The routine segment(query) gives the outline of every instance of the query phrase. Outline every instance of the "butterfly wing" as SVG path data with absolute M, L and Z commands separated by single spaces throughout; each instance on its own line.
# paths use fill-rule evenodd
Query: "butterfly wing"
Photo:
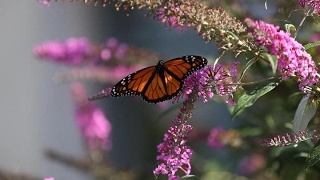
M 204 57 L 198 56 L 188 55 L 190 56 L 185 56 L 173 59 L 168 61 L 164 63 L 164 74 L 165 82 L 167 89 L 167 95 L 171 97 L 171 98 L 175 96 L 179 93 L 182 88 L 184 84 L 184 80 L 190 75 L 194 72 L 202 68 L 207 65 L 207 61 Z
M 147 85 L 148 85 L 150 80 L 152 80 L 156 72 L 156 70 L 155 66 L 151 66 L 140 70 L 133 73 L 127 76 L 115 85 L 111 91 L 110 95 L 114 97 L 131 96 L 137 95 L 141 95 L 144 90 L 145 90 Z
M 148 83 L 145 89 L 142 94 L 142 98 L 146 101 L 150 103 L 156 103 L 164 101 L 170 99 L 170 98 L 167 93 L 166 89 L 166 85 L 164 80 L 163 77 L 163 66 L 158 66 L 159 64 L 158 65 L 156 72 L 153 77 Z

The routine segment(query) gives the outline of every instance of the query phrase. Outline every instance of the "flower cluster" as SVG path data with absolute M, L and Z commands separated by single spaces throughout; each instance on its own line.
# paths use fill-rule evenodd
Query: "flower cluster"
M 170 27 L 174 27 L 176 29 L 182 30 L 184 26 L 184 24 L 180 24 L 179 16 L 175 16 L 175 15 L 168 16 L 168 11 L 173 12 L 179 12 L 180 10 L 180 8 L 179 7 L 175 7 L 172 5 L 168 5 L 170 6 L 166 9 L 164 8 L 160 8 L 156 11 L 155 16 L 157 19 L 159 21 L 163 23 L 168 25 Z
M 319 16 L 320 12 L 320 1 L 318 0 L 299 0 L 299 5 L 304 8 L 306 5 L 310 6 Z
M 179 176 L 175 174 L 179 169 L 183 171 L 186 175 L 189 175 L 191 171 L 191 167 L 190 162 L 193 152 L 190 147 L 186 145 L 187 139 L 187 134 L 192 131 L 192 126 L 187 124 L 187 120 L 192 117 L 191 111 L 194 107 L 193 103 L 196 99 L 196 91 L 189 94 L 183 104 L 177 117 L 173 122 L 172 125 L 164 136 L 163 142 L 157 146 L 157 150 L 161 154 L 157 156 L 157 161 L 160 162 L 153 172 L 155 176 L 162 174 L 164 175 L 167 174 L 169 180 L 178 180 Z
M 124 58 L 128 48 L 127 45 L 122 43 L 120 45 L 115 38 L 108 39 L 105 45 L 100 45 L 92 44 L 87 38 L 82 37 L 80 38 L 70 38 L 63 42 L 56 41 L 52 41 L 36 46 L 33 51 L 36 56 L 42 59 L 50 59 L 56 62 L 68 64 L 72 65 L 76 65 L 84 63 L 84 62 L 89 63 L 95 63 L 103 61 L 107 61 L 111 59 L 111 58 L 120 59 Z
M 193 151 L 186 145 L 187 139 L 187 135 L 192 129 L 192 125 L 180 124 L 171 126 L 167 133 L 164 136 L 164 142 L 158 145 L 157 148 L 160 155 L 157 156 L 157 161 L 161 161 L 157 168 L 153 172 L 155 176 L 162 174 L 168 174 L 169 180 L 175 180 L 180 178 L 175 174 L 179 169 L 183 171 L 186 175 L 189 175 L 191 171 L 191 167 L 190 162 Z M 180 120 L 175 120 L 176 122 Z
M 295 135 L 291 135 L 287 133 L 285 136 L 281 136 L 279 135 L 275 137 L 262 140 L 262 145 L 267 146 L 277 146 L 275 147 L 284 146 L 289 146 L 294 145 L 307 140 L 318 139 L 318 136 L 316 135 L 317 131 L 314 130 L 313 133 L 311 133 L 307 130 L 305 131 L 300 131 L 298 135 L 294 134 Z
M 72 93 L 76 106 L 76 118 L 77 124 L 82 134 L 87 141 L 91 149 L 97 149 L 95 148 L 106 150 L 111 150 L 111 143 L 110 139 L 111 131 L 111 124 L 106 118 L 102 110 L 87 100 L 87 96 L 84 88 L 82 84 L 78 83 L 73 83 L 71 89 Z
M 56 62 L 69 64 L 74 65 L 82 63 L 84 59 L 88 58 L 89 54 L 91 50 L 91 45 L 89 41 L 85 38 L 70 38 L 64 42 L 52 41 L 36 46 L 33 51 L 36 56 L 42 59 L 48 59 L 52 60 Z
M 282 78 L 293 77 L 293 76 L 297 77 L 299 83 L 300 81 L 299 88 L 301 91 L 306 92 L 306 86 L 311 86 L 315 84 L 319 79 L 317 75 L 317 68 L 314 62 L 311 58 L 310 54 L 305 51 L 302 45 L 293 39 L 290 34 L 280 30 L 278 26 L 273 26 L 272 24 L 268 24 L 262 21 L 254 21 L 250 19 L 246 19 L 246 21 L 250 27 L 249 32 L 254 36 L 255 42 L 257 46 L 264 46 L 271 54 L 275 55 L 278 59 L 278 65 L 277 69 L 282 73 Z
M 214 94 L 212 90 L 213 86 L 217 86 L 224 83 L 225 79 L 236 73 L 236 65 L 239 63 L 236 63 L 229 68 L 230 73 L 224 70 L 220 64 L 216 65 L 214 69 L 211 65 L 206 66 L 206 67 L 195 72 L 186 79 L 185 82 L 184 87 L 181 94 L 174 99 L 178 101 L 180 98 L 185 97 L 185 100 L 182 107 L 180 108 L 180 112 L 177 117 L 168 131 L 164 136 L 164 142 L 157 147 L 160 154 L 156 159 L 161 162 L 155 170 L 154 169 L 154 173 L 157 177 L 160 174 L 168 174 L 169 179 L 174 180 L 179 178 L 175 174 L 179 169 L 183 171 L 186 175 L 189 175 L 191 168 L 190 162 L 193 151 L 186 145 L 187 139 L 187 134 L 192 131 L 192 126 L 186 124 L 188 119 L 192 117 L 192 113 L 191 111 L 194 107 L 193 102 L 199 97 L 203 97 L 203 101 L 207 103 L 207 98 L 212 98 Z M 219 88 L 217 89 L 219 96 L 226 95 L 231 96 L 232 92 L 234 92 L 234 88 Z
M 230 104 L 235 106 L 235 102 L 232 93 L 236 91 L 237 85 L 230 79 L 237 75 L 237 68 L 238 62 L 234 62 L 234 64 L 230 66 L 227 72 L 221 64 L 216 64 L 214 68 L 210 65 L 209 65 L 202 69 L 195 72 L 189 77 L 185 81 L 184 87 L 181 94 L 175 99 L 179 99 L 182 97 L 186 96 L 191 93 L 194 88 L 196 88 L 198 93 L 198 97 L 203 97 L 203 102 L 207 102 L 207 99 L 213 97 L 216 92 L 220 97 L 225 96 L 230 97 L 225 101 Z

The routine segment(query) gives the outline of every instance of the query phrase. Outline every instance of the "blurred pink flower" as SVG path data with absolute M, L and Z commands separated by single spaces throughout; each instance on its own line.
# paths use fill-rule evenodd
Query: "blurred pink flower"
M 54 180 L 54 178 L 52 177 L 48 177 L 50 178 L 44 178 L 44 180 Z
M 214 149 L 219 149 L 225 146 L 225 144 L 222 139 L 221 137 L 225 131 L 225 129 L 223 127 L 219 126 L 218 127 L 212 128 L 208 137 L 207 141 L 208 145 Z
M 83 37 L 79 38 L 70 38 L 68 39 L 64 42 L 54 41 L 50 41 L 48 42 L 34 47 L 33 51 L 36 56 L 42 59 L 49 59 L 56 62 L 69 64 L 74 65 L 80 64 L 84 62 L 84 61 L 89 55 L 92 49 L 92 46 L 88 39 L 87 39 Z
M 86 63 L 89 64 L 97 64 L 102 62 L 100 61 L 107 61 L 113 58 L 118 59 L 122 59 L 125 57 L 128 50 L 128 45 L 122 43 L 118 43 L 117 39 L 113 38 L 108 39 L 105 44 L 94 44 L 84 37 L 78 38 L 74 37 L 70 38 L 63 42 L 57 41 L 49 41 L 45 43 L 35 46 L 33 50 L 34 55 L 41 59 L 47 59 L 58 63 L 62 63 L 70 65 L 77 65 Z
M 111 125 L 101 109 L 97 107 L 91 102 L 87 100 L 87 96 L 84 88 L 81 83 L 73 83 L 71 87 L 72 94 L 76 105 L 76 118 L 77 124 L 82 134 L 87 141 L 91 149 L 100 148 L 104 150 L 111 150 L 111 143 L 110 139 L 111 131 Z
M 38 0 L 36 1 L 40 4 L 46 5 L 48 8 L 50 4 L 50 0 Z

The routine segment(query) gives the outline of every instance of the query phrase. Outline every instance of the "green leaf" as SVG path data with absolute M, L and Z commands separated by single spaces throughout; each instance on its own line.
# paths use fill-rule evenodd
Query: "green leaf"
M 200 179 L 198 178 L 194 175 L 186 175 L 180 178 L 181 179 Z
M 266 53 L 262 54 L 265 56 L 266 56 L 266 57 L 270 63 L 272 70 L 273 74 L 275 74 L 277 69 L 278 63 L 278 58 L 277 60 L 276 56 Z
M 320 45 L 320 41 L 316 41 L 316 42 L 309 43 L 305 45 L 304 46 L 304 47 L 306 50 L 311 48 L 314 47 L 319 46 Z
M 236 92 L 234 94 L 234 99 L 237 103 L 240 98 L 241 97 L 245 94 L 245 89 L 244 91 L 243 87 L 239 86 L 236 90 Z
M 244 109 L 254 104 L 256 100 L 270 91 L 276 87 L 281 81 L 279 78 L 272 78 L 274 79 L 270 79 L 261 83 L 257 86 L 253 88 L 244 91 L 246 92 L 240 97 L 239 98 L 237 102 L 237 105 L 235 106 L 231 116 L 232 120 Z
M 308 96 L 303 97 L 299 104 L 294 117 L 293 122 L 292 120 L 293 126 L 293 130 L 295 134 L 299 134 L 299 131 L 303 131 L 306 130 L 308 124 L 315 114 L 318 107 L 318 101 L 314 101 L 310 102 L 309 100 L 309 96 L 311 95 L 306 95 Z
M 245 73 L 249 68 L 249 67 L 258 61 L 259 60 L 255 57 L 254 57 L 250 59 L 247 63 L 243 69 L 243 70 L 240 76 L 240 81 L 242 79 Z
M 320 139 L 316 144 L 311 150 L 309 153 L 307 160 L 307 162 L 305 166 L 305 170 L 306 169 L 312 166 L 317 163 L 320 159 Z

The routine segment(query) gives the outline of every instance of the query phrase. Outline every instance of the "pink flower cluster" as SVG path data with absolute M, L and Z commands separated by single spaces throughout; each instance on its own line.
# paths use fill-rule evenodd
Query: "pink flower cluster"
M 299 5 L 304 8 L 306 5 L 310 6 L 319 16 L 320 12 L 320 1 L 318 0 L 299 0 Z
M 77 124 L 82 134 L 87 141 L 90 148 L 93 149 L 100 148 L 98 149 L 109 150 L 111 149 L 111 143 L 110 139 L 111 133 L 111 124 L 106 118 L 102 110 L 94 105 L 93 103 L 88 101 L 86 93 L 84 88 L 82 84 L 78 83 L 73 83 L 71 89 L 74 99 L 76 106 L 76 118 Z
M 178 100 L 183 97 L 187 97 L 196 87 L 198 96 L 203 98 L 203 102 L 207 102 L 208 98 L 212 98 L 214 96 L 214 92 L 220 96 L 226 96 L 230 97 L 225 101 L 231 105 L 235 104 L 232 93 L 236 91 L 237 85 L 233 85 L 231 78 L 237 76 L 237 71 L 236 67 L 240 63 L 236 62 L 229 67 L 229 72 L 225 70 L 221 64 L 216 64 L 214 69 L 211 65 L 207 65 L 206 67 L 195 72 L 185 80 L 184 87 L 181 94 L 174 99 Z M 230 101 L 231 98 L 231 103 Z
M 299 89 L 304 92 L 306 92 L 306 86 L 311 86 L 318 82 L 319 79 L 317 75 L 317 68 L 315 64 L 310 55 L 304 50 L 303 46 L 292 38 L 289 33 L 279 30 L 279 27 L 271 24 L 268 24 L 262 21 L 254 21 L 250 19 L 246 19 L 246 21 L 249 26 L 249 31 L 254 36 L 255 42 L 257 46 L 264 46 L 271 54 L 275 55 L 278 59 L 278 65 L 277 69 L 282 73 L 282 77 L 283 79 L 294 76 L 298 78 L 299 85 Z
M 81 37 L 79 38 L 70 38 L 63 42 L 55 41 L 51 41 L 37 46 L 33 49 L 34 55 L 42 59 L 49 59 L 56 62 L 61 63 L 72 65 L 78 65 L 84 63 L 96 63 L 109 60 L 112 58 L 120 59 L 124 58 L 128 48 L 127 44 L 119 43 L 117 39 L 113 38 L 108 39 L 105 44 L 100 45 L 96 44 L 92 44 L 87 38 Z
M 162 174 L 168 174 L 168 180 L 177 180 L 180 178 L 175 174 L 179 169 L 183 171 L 186 175 L 189 175 L 191 171 L 191 167 L 190 162 L 193 151 L 186 145 L 187 139 L 187 135 L 192 129 L 192 125 L 181 124 L 182 120 L 176 119 L 174 124 L 179 122 L 179 124 L 171 126 L 168 131 L 164 136 L 164 142 L 158 145 L 157 148 L 160 155 L 157 156 L 157 160 L 161 162 L 158 166 L 153 172 L 155 176 Z
M 48 42 L 41 45 L 36 46 L 33 51 L 36 56 L 42 59 L 50 59 L 57 62 L 62 63 L 70 64 L 73 65 L 80 64 L 88 57 L 91 50 L 91 45 L 89 41 L 85 38 L 70 38 L 65 41 L 66 42 L 52 41 Z

